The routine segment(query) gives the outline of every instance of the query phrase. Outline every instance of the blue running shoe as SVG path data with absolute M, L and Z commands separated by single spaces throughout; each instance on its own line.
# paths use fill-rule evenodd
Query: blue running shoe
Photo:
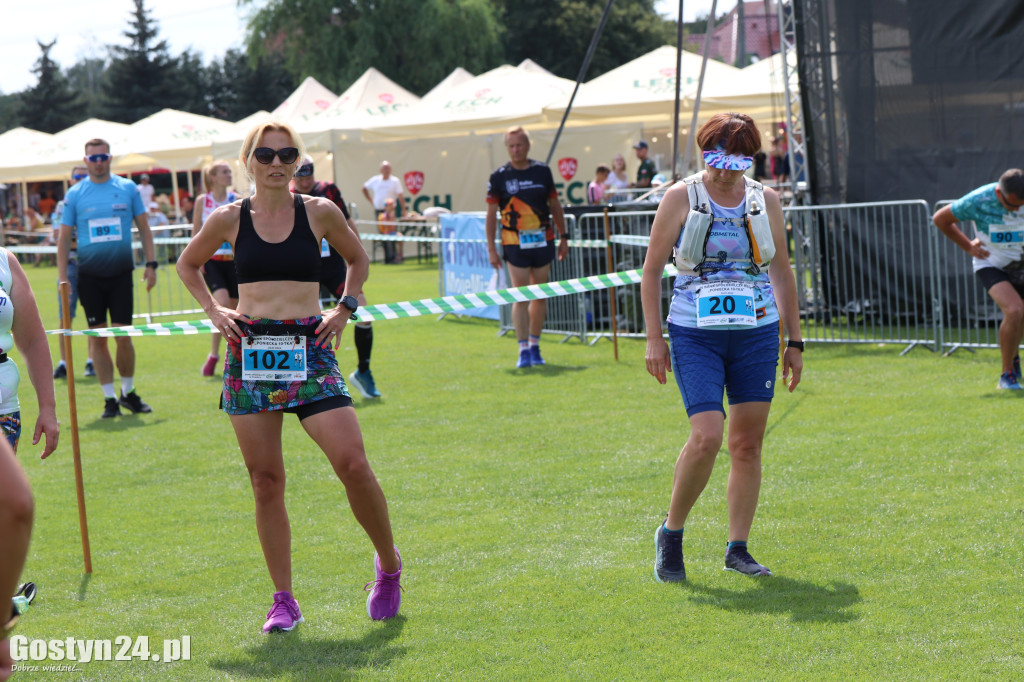
M 1003 372 L 1000 377 L 997 386 L 998 389 L 1021 390 L 1022 386 L 1018 381 L 1013 372 Z
M 685 581 L 686 577 L 682 548 L 682 533 L 664 533 L 664 525 L 660 523 L 655 535 L 656 556 L 654 570 L 656 580 L 660 583 Z
M 359 391 L 363 398 L 367 399 L 380 398 L 381 394 L 376 388 L 374 379 L 370 369 L 364 372 L 356 370 L 349 377 L 350 383 Z
M 754 560 L 745 547 L 736 547 L 726 553 L 724 570 L 733 571 L 752 576 L 772 576 L 771 571 L 766 567 L 760 564 Z
M 531 354 L 529 349 L 525 349 L 520 351 L 519 358 L 516 367 L 519 368 L 527 368 L 531 366 L 532 362 Z
M 532 365 L 539 366 L 546 364 L 542 357 L 540 353 L 539 346 L 531 346 L 529 349 L 531 361 Z
M 1022 371 L 1020 358 L 1019 354 L 1014 356 L 1013 363 L 1013 373 L 1018 382 L 1019 383 L 1022 378 Z

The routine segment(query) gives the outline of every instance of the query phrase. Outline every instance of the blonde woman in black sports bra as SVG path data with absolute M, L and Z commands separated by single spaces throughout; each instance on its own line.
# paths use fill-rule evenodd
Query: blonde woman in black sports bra
M 333 352 L 344 328 L 358 306 L 354 298 L 367 278 L 369 260 L 357 236 L 350 230 L 340 210 L 329 199 L 291 194 L 288 186 L 304 152 L 300 137 L 288 125 L 270 121 L 252 128 L 242 144 L 239 158 L 256 189 L 252 197 L 216 209 L 180 256 L 176 267 L 181 279 L 228 342 L 221 406 L 230 418 L 249 473 L 255 497 L 258 534 L 275 592 L 274 602 L 263 628 L 264 632 L 289 631 L 304 619 L 292 592 L 290 530 L 285 503 L 285 474 L 281 435 L 284 412 L 294 412 L 309 435 L 324 452 L 345 487 L 351 510 L 374 544 L 375 579 L 368 584 L 367 612 L 376 621 L 396 616 L 400 605 L 401 560 L 393 540 L 385 497 L 366 458 L 357 417 Z M 199 269 L 225 241 L 234 249 L 239 298 L 237 309 L 224 308 L 211 297 Z M 324 313 L 319 306 L 320 239 L 325 238 L 348 262 L 348 273 L 341 305 Z

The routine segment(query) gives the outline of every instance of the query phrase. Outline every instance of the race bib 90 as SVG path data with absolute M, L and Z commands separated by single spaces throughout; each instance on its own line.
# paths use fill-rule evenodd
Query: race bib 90
M 993 225 L 989 225 L 989 236 L 992 244 L 996 246 L 1005 245 L 1005 246 L 1016 245 L 1024 243 L 1024 226 Z

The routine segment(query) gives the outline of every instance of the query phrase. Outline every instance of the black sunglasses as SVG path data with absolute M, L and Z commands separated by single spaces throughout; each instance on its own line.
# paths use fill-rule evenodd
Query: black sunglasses
M 101 153 L 89 155 L 85 158 L 90 162 L 95 163 L 100 163 L 109 161 L 111 159 L 111 155 L 108 153 Z
M 299 153 L 298 149 L 294 147 L 285 147 L 277 150 L 267 147 L 258 147 L 253 152 L 253 156 L 259 164 L 267 165 L 271 163 L 276 155 L 283 164 L 292 164 L 297 160 Z
M 308 177 L 313 175 L 314 171 L 314 166 L 312 163 L 308 163 L 301 166 L 295 171 L 294 176 L 297 177 Z

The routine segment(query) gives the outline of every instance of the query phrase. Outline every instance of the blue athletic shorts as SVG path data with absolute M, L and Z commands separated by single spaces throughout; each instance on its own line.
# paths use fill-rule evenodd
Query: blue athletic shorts
M 779 354 L 779 338 L 777 324 L 751 329 L 729 330 L 713 330 L 685 327 L 669 324 L 673 372 L 689 416 L 702 412 L 717 410 L 723 412 L 723 390 L 728 396 L 730 405 L 748 402 L 772 402 Z

